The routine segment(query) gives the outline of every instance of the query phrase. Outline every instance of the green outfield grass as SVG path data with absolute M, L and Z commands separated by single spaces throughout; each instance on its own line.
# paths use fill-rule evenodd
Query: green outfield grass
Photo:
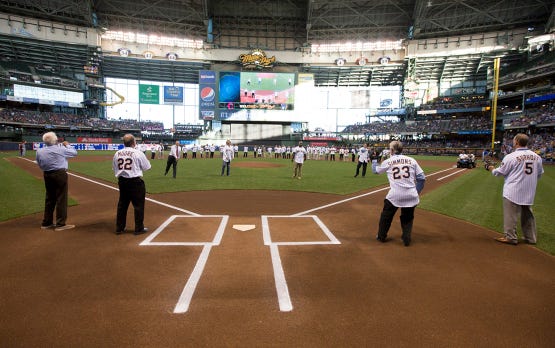
M 148 193 L 206 190 L 239 189 L 288 190 L 325 193 L 342 195 L 353 194 L 388 183 L 385 175 L 372 175 L 369 166 L 366 178 L 353 178 L 357 164 L 351 162 L 307 161 L 303 167 L 303 179 L 292 179 L 293 167 L 291 160 L 275 159 L 255 159 L 250 152 L 248 159 L 243 159 L 240 151 L 239 157 L 232 162 L 231 176 L 220 176 L 221 166 L 221 158 L 179 160 L 177 179 L 171 178 L 171 172 L 164 176 L 166 159 L 152 160 L 152 169 L 144 173 Z M 478 167 L 465 175 L 431 192 L 424 190 L 419 208 L 458 218 L 501 232 L 502 228 L 502 210 L 501 195 L 503 179 L 494 177 L 489 173 Z M 1 165 L 0 220 L 5 220 L 28 214 L 42 211 L 44 202 L 44 188 L 42 180 L 37 179 L 3 160 Z M 538 247 L 555 255 L 555 230 L 551 225 L 552 212 L 555 205 L 555 167 L 546 165 L 545 169 L 546 173 L 540 181 L 534 207 L 538 228 Z M 117 183 L 111 168 L 111 152 L 80 151 L 79 157 L 96 156 L 94 161 L 70 161 L 70 170 L 108 182 Z M 443 163 L 456 164 L 456 157 L 416 156 L 417 160 L 430 160 L 438 163 L 438 166 L 423 166 L 424 172 L 430 173 L 439 169 Z M 249 163 L 258 163 L 274 166 L 258 168 L 240 166 Z M 26 157 L 34 159 L 34 152 L 30 151 Z M 18 155 L 13 153 L 1 157 Z M 106 159 L 97 160 L 99 155 Z

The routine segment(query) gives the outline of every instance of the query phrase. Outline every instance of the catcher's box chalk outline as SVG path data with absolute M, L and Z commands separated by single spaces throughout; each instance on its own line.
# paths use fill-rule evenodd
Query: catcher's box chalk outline
M 292 311 L 293 307 L 291 301 L 287 284 L 279 253 L 278 246 L 305 245 L 315 245 L 338 244 L 342 244 L 316 215 L 305 215 L 301 216 L 287 215 L 262 215 L 262 229 L 264 244 L 269 246 L 274 274 L 275 283 L 280 311 L 284 312 L 288 311 Z M 314 220 L 327 237 L 328 241 L 284 242 L 272 242 L 269 221 L 270 218 L 310 218 Z
M 219 246 L 229 219 L 229 215 L 198 215 L 194 216 L 190 215 L 172 215 L 139 245 L 144 246 L 203 246 L 202 251 L 198 258 L 194 268 L 185 285 L 174 309 L 173 313 L 182 313 L 187 312 L 197 285 L 203 272 L 211 250 L 213 246 Z M 209 218 L 216 218 L 221 218 L 220 223 L 214 235 L 213 241 L 201 242 L 153 242 L 154 239 L 169 225 L 176 219 L 181 218 L 192 218 L 196 219 Z

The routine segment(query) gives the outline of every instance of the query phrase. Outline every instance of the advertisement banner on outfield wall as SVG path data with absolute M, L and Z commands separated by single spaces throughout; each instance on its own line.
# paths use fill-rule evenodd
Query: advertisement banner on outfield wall
M 112 138 L 108 138 L 92 137 L 78 137 L 77 140 L 78 143 L 112 143 Z
M 182 105 L 184 101 L 183 94 L 183 87 L 177 86 L 164 86 L 164 104 L 177 105 Z
M 215 115 L 216 95 L 216 75 L 215 71 L 209 70 L 199 70 L 199 119 L 204 120 L 213 120 Z
M 159 104 L 160 99 L 159 90 L 159 86 L 157 85 L 150 85 L 140 84 L 139 87 L 139 103 L 144 104 Z
M 69 143 L 72 147 L 79 151 L 105 151 L 107 150 L 112 151 L 116 151 L 125 148 L 124 144 L 115 144 L 113 143 L 109 144 L 103 143 L 105 144 L 95 143 Z M 45 147 L 45 144 L 40 142 L 33 142 L 33 150 L 37 150 L 41 148 Z

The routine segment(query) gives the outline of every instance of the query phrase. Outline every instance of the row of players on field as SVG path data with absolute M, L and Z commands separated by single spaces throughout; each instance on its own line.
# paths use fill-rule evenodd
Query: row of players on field
M 354 162 L 359 152 L 364 147 L 350 147 L 352 148 L 343 147 L 307 146 L 307 159 L 317 160 L 342 161 L 350 161 Z M 233 157 L 238 157 L 240 150 L 243 158 L 249 157 L 250 152 L 254 158 L 279 158 L 290 159 L 292 154 L 292 147 L 288 146 L 277 146 L 273 147 L 257 146 L 243 146 L 233 145 L 235 156 Z M 214 158 L 216 152 L 220 152 L 220 146 L 208 145 L 184 145 L 181 150 L 182 158 Z M 146 154 L 149 150 L 152 159 L 160 158 L 164 158 L 164 146 L 161 144 L 140 144 L 136 147 Z M 370 153 L 374 152 L 374 157 L 380 159 L 389 157 L 389 150 L 384 148 L 381 152 L 370 148 Z

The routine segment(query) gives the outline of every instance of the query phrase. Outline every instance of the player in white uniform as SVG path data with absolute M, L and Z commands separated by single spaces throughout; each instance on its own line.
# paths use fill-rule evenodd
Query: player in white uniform
M 538 180 L 544 172 L 541 157 L 527 148 L 529 139 L 527 135 L 523 134 L 517 134 L 513 139 L 513 144 L 515 151 L 505 156 L 502 161 L 500 166 L 496 169 L 492 166 L 488 166 L 487 169 L 492 171 L 493 176 L 502 176 L 505 178 L 503 190 L 504 232 L 504 236 L 495 239 L 500 242 L 515 245 L 518 243 L 516 227 L 519 214 L 521 218 L 521 227 L 525 242 L 531 244 L 535 244 L 537 240 L 535 219 L 531 207 L 533 204 Z
M 123 234 L 126 224 L 127 211 L 130 201 L 134 206 L 135 229 L 135 236 L 149 231 L 144 226 L 144 210 L 146 190 L 144 182 L 142 179 L 143 171 L 150 169 L 151 165 L 143 152 L 135 148 L 135 140 L 134 136 L 130 134 L 126 134 L 123 138 L 125 148 L 116 152 L 113 158 L 113 170 L 118 180 L 119 191 L 120 193 L 117 207 L 116 230 L 116 234 Z
M 401 210 L 401 214 L 400 219 L 402 231 L 402 239 L 405 246 L 409 246 L 411 242 L 411 235 L 414 216 L 414 211 L 419 202 L 419 194 L 424 187 L 425 179 L 425 174 L 415 159 L 402 154 L 403 147 L 401 142 L 397 141 L 392 141 L 389 146 L 391 157 L 383 161 L 376 169 L 375 173 L 378 174 L 386 172 L 389 179 L 390 189 L 384 201 L 384 206 L 380 217 L 378 233 L 376 239 L 382 242 L 385 242 L 394 216 L 399 207 Z
M 157 148 L 157 144 L 151 144 L 150 147 L 151 156 L 151 160 L 154 160 L 156 156 L 157 150 L 158 152 Z
M 163 143 L 160 143 L 158 146 L 159 155 L 159 159 L 163 159 L 164 155 L 164 147 Z
M 229 176 L 230 172 L 230 166 L 231 162 L 234 157 L 234 151 L 230 140 L 226 140 L 226 144 L 222 149 L 221 154 L 222 152 L 222 159 L 223 159 L 221 171 L 221 176 L 225 175 L 224 174 L 224 170 L 226 169 L 227 176 Z
M 164 176 L 165 174 L 166 176 L 171 166 L 173 169 L 173 176 L 174 180 L 176 177 L 177 167 L 178 161 L 180 157 L 181 148 L 179 144 L 179 141 L 176 141 L 174 145 L 172 145 L 170 149 L 170 153 L 168 157 L 165 172 Z
M 333 145 L 330 149 L 330 161 L 335 161 L 336 148 Z
M 368 154 L 369 156 L 368 149 L 368 144 L 366 143 L 359 149 L 358 154 L 358 161 L 356 169 L 356 172 L 354 176 L 355 178 L 359 175 L 360 167 L 362 166 L 363 168 L 362 173 L 362 177 L 366 177 L 365 176 L 367 170 L 368 158 L 369 160 Z
M 302 145 L 302 141 L 300 141 L 298 145 L 299 146 L 294 147 L 292 151 L 293 156 L 292 160 L 295 164 L 294 169 L 294 173 L 293 178 L 298 177 L 296 178 L 301 179 L 302 173 L 302 168 L 303 164 L 307 157 L 307 151 Z

